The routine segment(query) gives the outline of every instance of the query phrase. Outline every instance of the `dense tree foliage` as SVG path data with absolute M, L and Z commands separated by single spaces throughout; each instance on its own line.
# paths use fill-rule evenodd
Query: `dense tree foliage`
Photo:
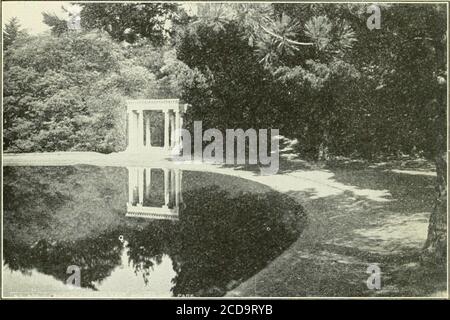
M 82 3 L 81 19 L 83 28 L 89 30 L 94 29 L 105 30 L 114 39 L 120 41 L 125 41 L 132 43 L 143 38 L 150 40 L 153 44 L 163 44 L 173 33 L 173 25 L 182 21 L 183 15 L 183 11 L 178 10 L 179 5 L 171 3 L 149 3 L 143 4 L 129 3 Z
M 9 41 L 5 56 L 4 71 L 4 149 L 14 152 L 85 150 L 104 152 L 119 151 L 125 149 L 126 121 L 124 100 L 128 98 L 159 98 L 179 96 L 181 79 L 191 79 L 191 70 L 175 58 L 175 51 L 169 46 L 154 46 L 155 38 L 147 39 L 136 39 L 134 46 L 126 42 L 119 44 L 108 33 L 98 30 L 84 30 L 80 32 L 72 32 L 68 30 L 66 21 L 53 14 L 45 13 L 42 18 L 51 28 L 51 35 L 19 36 L 17 21 L 12 21 L 6 30 Z
M 407 155 L 437 159 L 439 179 L 439 201 L 433 214 L 428 245 L 431 252 L 443 252 L 446 198 L 446 91 L 447 87 L 446 60 L 446 6 L 442 4 L 381 4 L 381 29 L 368 29 L 366 22 L 370 15 L 365 4 L 197 4 L 195 14 L 187 15 L 179 5 L 170 4 L 109 3 L 83 3 L 81 13 L 82 32 L 69 32 L 62 19 L 50 14 L 44 15 L 44 21 L 52 27 L 52 35 L 17 37 L 18 25 L 13 21 L 5 27 L 4 118 L 4 149 L 18 152 L 68 150 L 92 150 L 104 152 L 122 150 L 125 144 L 124 98 L 137 96 L 152 98 L 179 97 L 191 104 L 188 125 L 194 120 L 202 120 L 205 128 L 279 128 L 281 134 L 297 141 L 299 157 L 325 161 L 336 156 L 354 157 L 377 160 Z
M 43 35 L 25 38 L 9 48 L 5 57 L 4 84 L 4 147 L 11 151 L 21 152 L 44 151 L 89 150 L 104 152 L 118 151 L 124 148 L 126 124 L 124 98 L 129 97 L 144 97 L 152 87 L 157 94 L 157 81 L 155 75 L 147 68 L 137 64 L 126 56 L 127 50 L 112 41 L 107 34 L 95 33 L 66 33 L 58 37 Z
M 52 34 L 59 37 L 39 35 L 11 45 L 21 32 L 15 20 L 5 26 L 5 124 L 5 147 L 25 151 L 37 150 L 26 146 L 41 133 L 44 119 L 26 122 L 32 103 L 43 105 L 56 104 L 54 112 L 72 112 L 88 98 L 75 99 L 76 89 L 97 96 L 116 89 L 115 96 L 181 97 L 192 105 L 190 120 L 203 120 L 207 126 L 222 129 L 232 127 L 278 127 L 283 135 L 298 139 L 298 150 L 303 158 L 326 159 L 333 156 L 353 156 L 371 159 L 404 154 L 434 158 L 445 145 L 445 116 L 446 68 L 445 5 L 415 5 L 385 4 L 381 6 L 382 24 L 380 29 L 371 30 L 365 25 L 368 15 L 365 4 L 199 4 L 196 15 L 190 17 L 176 4 L 81 4 L 82 33 L 69 32 L 64 20 L 50 13 L 44 13 L 44 21 L 52 27 Z M 40 150 L 56 150 L 64 146 L 45 144 Z M 67 142 L 65 148 L 94 148 Z M 43 82 L 38 87 L 43 90 L 30 90 L 34 80 Z M 64 109 L 57 98 L 56 92 L 67 101 Z M 67 130 L 78 133 L 79 125 Z M 99 112 L 92 103 L 89 112 Z
M 437 117 L 433 100 L 440 91 L 441 100 L 446 87 L 445 60 L 445 7 L 426 5 L 382 5 L 383 27 L 379 30 L 371 30 L 366 27 L 367 14 L 365 5 L 307 4 L 280 4 L 274 5 L 224 4 L 220 5 L 204 5 L 199 12 L 197 19 L 182 36 L 178 44 L 178 58 L 190 66 L 198 68 L 208 81 L 208 90 L 185 90 L 185 98 L 195 106 L 193 112 L 218 121 L 212 122 L 216 127 L 231 126 L 264 126 L 269 122 L 259 120 L 266 118 L 285 135 L 299 140 L 298 150 L 303 157 L 326 159 L 333 155 L 354 156 L 372 159 L 405 154 L 433 158 L 436 153 L 436 143 L 428 140 L 435 134 L 429 130 L 436 127 L 435 121 L 446 117 Z M 226 108 L 237 121 L 230 121 L 222 112 Z M 259 97 L 242 101 L 244 97 Z M 259 105 L 252 109 L 251 104 Z
M 273 80 L 273 76 L 255 59 L 254 50 L 242 37 L 241 31 L 237 24 L 231 23 L 226 25 L 223 29 L 211 30 L 206 26 L 201 25 L 193 31 L 186 34 L 177 49 L 178 58 L 184 62 L 190 67 L 199 71 L 204 76 L 198 79 L 199 83 L 194 86 L 185 86 L 183 98 L 194 106 L 190 112 L 190 119 L 195 120 L 202 120 L 205 128 L 217 128 L 223 130 L 227 128 L 267 128 L 279 124 L 274 121 L 279 104 L 279 94 Z

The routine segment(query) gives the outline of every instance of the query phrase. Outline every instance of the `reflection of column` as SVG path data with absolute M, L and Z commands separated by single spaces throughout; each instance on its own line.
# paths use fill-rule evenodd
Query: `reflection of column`
M 182 179 L 183 171 L 179 171 L 178 177 L 179 181 L 179 202 L 182 203 L 183 203 L 182 190 L 183 186 L 182 185 Z
M 174 169 L 175 175 L 175 206 L 178 207 L 179 207 L 180 201 L 181 192 L 180 183 L 180 170 L 178 169 Z
M 175 170 L 171 169 L 170 172 L 170 199 L 173 201 L 174 201 L 176 192 L 175 183 Z M 173 202 L 172 203 L 173 206 Z
M 146 123 L 146 145 L 149 149 L 151 146 L 151 139 L 150 116 L 150 112 L 147 112 Z
M 170 198 L 169 187 L 169 170 L 165 168 L 163 169 L 164 173 L 164 188 L 165 206 L 167 207 L 169 203 Z
M 133 180 L 134 182 L 132 168 L 128 168 L 128 172 L 129 176 L 128 184 L 129 202 L 131 206 L 133 203 L 134 193 L 134 189 Z
M 138 187 L 139 197 L 138 202 L 138 206 L 142 206 L 144 198 L 144 193 L 143 195 L 144 189 L 144 178 L 143 173 L 144 175 L 144 171 L 142 168 L 138 168 L 138 183 L 139 181 Z
M 138 196 L 139 197 L 138 193 L 139 189 L 139 175 L 138 168 L 132 168 L 133 176 L 133 202 L 134 200 L 134 194 L 136 193 Z M 138 197 L 138 201 L 139 203 L 139 199 Z
M 139 110 L 138 117 L 138 128 L 137 132 L 138 136 L 138 148 L 142 148 L 144 145 L 143 138 L 144 140 L 144 123 L 143 110 Z
M 165 110 L 164 113 L 164 147 L 165 149 L 169 149 L 169 115 L 168 110 Z
M 146 174 L 145 178 L 146 192 L 145 192 L 147 199 L 150 195 L 151 183 L 151 168 L 146 168 L 145 170 Z

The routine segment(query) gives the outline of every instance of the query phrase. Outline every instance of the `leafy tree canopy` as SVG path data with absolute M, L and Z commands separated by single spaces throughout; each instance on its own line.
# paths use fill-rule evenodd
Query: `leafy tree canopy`
M 173 33 L 174 25 L 181 22 L 184 15 L 178 4 L 168 3 L 82 3 L 81 19 L 82 23 L 82 27 L 88 30 L 95 29 L 105 30 L 114 39 L 120 41 L 125 41 L 132 43 L 144 38 L 155 44 L 159 45 L 165 42 Z
M 4 149 L 17 152 L 83 150 L 106 152 L 124 150 L 125 144 L 126 124 L 124 98 L 152 98 L 168 95 L 176 95 L 179 89 L 176 85 L 177 73 L 182 73 L 186 71 L 182 64 L 175 61 L 168 53 L 164 55 L 153 47 L 154 55 L 147 56 L 147 60 L 135 53 L 134 58 L 129 58 L 130 50 L 114 42 L 106 33 L 96 32 L 68 32 L 57 37 L 50 35 L 41 35 L 30 37 L 18 45 L 8 49 L 8 54 L 5 58 L 4 85 Z M 157 60 L 156 55 L 165 56 L 162 60 L 155 62 L 150 60 Z M 159 81 L 170 83 L 173 87 L 160 85 Z M 141 51 L 150 50 L 151 45 L 141 47 Z M 156 64 L 150 69 L 146 64 Z

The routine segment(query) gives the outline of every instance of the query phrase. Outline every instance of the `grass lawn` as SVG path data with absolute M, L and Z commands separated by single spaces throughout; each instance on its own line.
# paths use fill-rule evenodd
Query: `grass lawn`
M 430 163 L 388 163 L 372 165 L 365 163 L 337 163 L 320 168 L 314 168 L 300 161 L 287 161 L 282 164 L 279 176 L 273 177 L 275 189 L 282 189 L 303 204 L 308 216 L 308 225 L 298 240 L 285 252 L 275 260 L 265 269 L 228 294 L 231 296 L 400 296 L 446 296 L 446 266 L 437 267 L 424 265 L 420 260 L 420 251 L 426 239 L 429 216 L 432 208 L 435 195 L 435 174 Z M 368 290 L 366 283 L 369 275 L 366 271 L 369 264 L 377 264 L 381 270 L 381 290 Z M 284 184 L 275 180 L 285 176 Z

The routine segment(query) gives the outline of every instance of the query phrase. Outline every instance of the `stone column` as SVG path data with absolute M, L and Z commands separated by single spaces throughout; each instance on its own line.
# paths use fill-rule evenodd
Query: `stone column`
M 170 123 L 171 123 L 170 127 L 171 135 L 170 144 L 171 148 L 175 147 L 176 143 L 175 142 L 175 115 L 173 110 L 170 114 Z
M 150 118 L 150 112 L 147 112 L 146 123 L 146 144 L 147 148 L 150 148 L 151 146 L 151 135 Z
M 138 136 L 137 142 L 138 140 L 138 149 L 141 149 L 144 145 L 144 123 L 143 110 L 139 110 L 138 117 L 138 128 L 137 132 Z
M 133 137 L 132 130 L 133 125 L 134 127 L 133 118 L 133 113 L 132 111 L 128 111 L 127 113 L 128 125 L 128 144 L 127 149 L 130 150 L 133 148 L 133 140 L 132 135 Z
M 169 202 L 170 198 L 169 181 L 169 170 L 166 168 L 163 169 L 164 173 L 164 191 L 165 203 L 164 207 L 166 207 L 167 209 Z
M 180 111 L 177 110 L 175 113 L 175 127 L 178 131 L 175 142 L 176 141 L 175 145 L 181 145 L 181 122 Z
M 164 149 L 168 150 L 169 148 L 169 115 L 168 110 L 164 110 Z
M 181 129 L 183 128 L 184 114 L 185 113 L 180 112 L 180 119 L 179 128 Z
M 133 116 L 134 120 L 133 122 L 134 124 L 132 130 L 133 128 L 133 149 L 136 150 L 137 150 L 138 146 L 138 133 L 139 119 L 138 117 L 139 115 L 137 111 L 133 111 Z

